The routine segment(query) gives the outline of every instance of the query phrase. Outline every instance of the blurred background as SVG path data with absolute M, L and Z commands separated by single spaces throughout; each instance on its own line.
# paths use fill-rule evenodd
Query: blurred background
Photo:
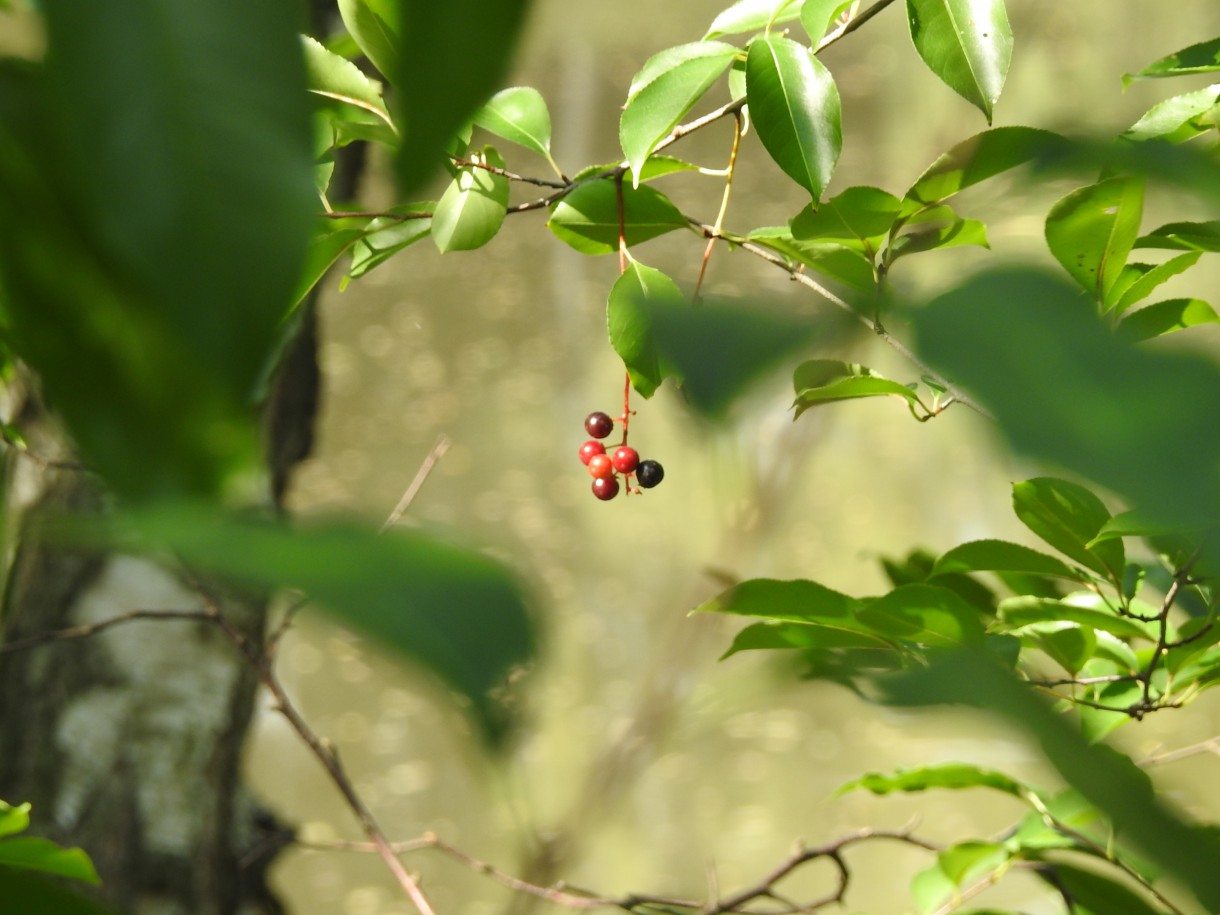
M 340 292 L 332 279 L 321 305 L 326 388 L 318 452 L 298 476 L 290 503 L 302 517 L 352 512 L 380 525 L 440 435 L 452 441 L 402 523 L 447 527 L 517 567 L 534 595 L 545 637 L 544 655 L 521 689 L 526 725 L 506 760 L 482 759 L 459 713 L 436 686 L 310 609 L 301 615 L 284 643 L 280 672 L 307 719 L 334 742 L 361 792 L 393 839 L 433 831 L 472 854 L 542 884 L 560 880 L 607 895 L 632 891 L 696 896 L 753 882 L 784 858 L 797 839 L 820 844 L 858 827 L 900 827 L 918 816 L 918 832 L 934 841 L 989 836 L 1021 815 L 1014 802 L 978 792 L 891 798 L 831 794 L 864 771 L 963 759 L 1052 785 L 1055 777 L 1021 740 L 974 716 L 879 709 L 830 684 L 804 683 L 772 652 L 717 661 L 741 623 L 687 612 L 737 578 L 802 576 L 859 596 L 885 587 L 878 560 L 922 545 L 935 552 L 983 536 L 1033 542 L 1008 508 L 1010 483 L 1043 472 L 1004 453 L 986 419 L 959 407 L 924 425 L 889 398 L 821 407 L 792 422 L 790 381 L 783 373 L 760 384 L 720 428 L 693 422 L 668 384 L 649 402 L 636 398 L 631 443 L 666 466 L 665 483 L 642 496 L 598 503 L 577 457 L 589 411 L 620 412 L 623 369 L 606 341 L 604 309 L 618 259 L 580 256 L 555 239 L 536 212 L 515 215 L 486 249 L 441 256 L 427 240 Z M 1157 100 L 1197 86 L 1179 81 L 1134 83 L 1124 94 L 1120 77 L 1169 52 L 1220 33 L 1220 7 L 1212 0 L 1128 0 L 1013 0 L 1014 58 L 995 124 L 1026 124 L 1071 132 L 1120 133 Z M 618 160 L 617 119 L 631 77 L 655 51 L 702 36 L 722 2 L 578 4 L 538 0 L 510 83 L 537 86 L 551 106 L 555 157 L 566 172 Z M 987 126 L 978 112 L 928 73 L 911 46 L 900 3 L 823 54 L 843 97 L 845 146 L 830 194 L 859 183 L 901 194 L 940 152 Z M 954 249 L 901 262 L 893 282 L 907 293 L 938 289 L 982 266 L 1033 255 L 1052 268 L 1041 227 L 1048 206 L 1080 181 L 1033 181 L 1019 172 L 962 195 L 958 212 L 987 222 L 993 250 Z M 262 711 L 248 761 L 258 795 L 312 842 L 361 838 L 354 820 L 321 769 L 277 715 Z M 381 863 L 370 854 L 289 849 L 274 874 L 290 910 L 301 915 L 399 915 L 410 910 Z M 726 225 L 731 231 L 785 223 L 805 202 L 750 134 L 745 138 Z M 426 850 L 408 858 L 440 913 L 524 912 L 536 904 Z M 877 844 L 856 850 L 849 911 L 909 912 L 909 877 L 931 862 L 927 854 Z M 711 258 L 706 293 L 762 296 L 814 315 L 834 309 L 750 255 L 720 247 Z M 1165 712 L 1115 735 L 1137 758 L 1215 736 L 1220 708 L 1213 692 L 1185 713 Z M 1189 810 L 1220 816 L 1217 756 L 1204 754 L 1155 770 L 1164 792 Z M 919 374 L 872 337 L 828 322 L 826 342 L 807 354 L 859 361 L 905 383 Z M 703 241 L 677 232 L 634 249 L 637 258 L 693 286 Z M 721 200 L 719 179 L 675 175 L 658 184 L 688 213 L 710 223 Z M 732 130 L 726 122 L 697 133 L 669 151 L 712 168 L 727 162 Z M 1016 905 L 1031 913 L 1057 911 L 1033 880 L 1014 875 L 975 904 Z M 361 203 L 374 209 L 394 199 L 386 170 L 373 167 Z M 545 162 L 503 146 L 510 170 L 545 177 Z M 1181 281 L 1214 302 L 1215 267 Z M 830 886 L 828 872 L 812 867 L 790 887 Z M 1176 218 L 1186 218 L 1190 202 L 1157 192 Z M 514 201 L 532 199 L 529 188 L 514 185 Z M 1145 226 L 1160 224 L 1154 201 Z

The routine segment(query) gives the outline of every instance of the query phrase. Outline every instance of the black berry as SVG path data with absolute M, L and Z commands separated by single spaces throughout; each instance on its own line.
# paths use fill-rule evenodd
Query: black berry
M 661 464 L 654 460 L 645 460 L 639 463 L 635 471 L 635 475 L 640 487 L 647 489 L 652 488 L 659 484 L 664 477 L 664 470 Z

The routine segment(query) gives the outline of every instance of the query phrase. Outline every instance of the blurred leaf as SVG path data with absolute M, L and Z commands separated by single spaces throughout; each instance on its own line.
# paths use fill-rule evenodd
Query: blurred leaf
M 360 239 L 364 236 L 371 221 L 366 217 L 349 217 L 333 219 L 323 217 L 314 220 L 315 231 L 307 249 L 305 265 L 301 272 L 293 299 L 298 304 L 323 277 L 332 265 Z
M 333 145 L 342 145 L 354 139 L 374 140 L 391 146 L 397 143 L 397 133 L 378 87 L 351 62 L 328 50 L 313 38 L 302 36 L 309 91 L 315 98 L 315 102 L 331 122 L 334 135 Z
M 862 291 L 871 292 L 876 289 L 876 274 L 871 259 L 856 248 L 847 246 L 839 242 L 811 241 L 796 241 L 787 227 L 763 227 L 751 231 L 748 238 L 776 251 L 792 261 L 805 266 L 827 277 Z
M 805 0 L 801 8 L 800 16 L 802 25 L 808 36 L 812 47 L 817 48 L 827 34 L 831 26 L 852 4 L 854 0 Z
M 938 854 L 938 862 L 941 870 L 955 886 L 960 887 L 968 883 L 973 883 L 1006 867 L 1011 856 L 1010 850 L 1001 844 L 974 840 L 956 843 Z
M 997 613 L 998 617 L 1007 627 L 1019 628 L 1038 623 L 1070 621 L 1108 632 L 1124 638 L 1135 638 L 1155 641 L 1155 637 L 1150 635 L 1146 624 L 1102 610 L 1079 606 L 1068 602 L 1023 595 L 1001 600 Z
M 726 590 L 716 597 L 697 606 L 692 612 L 713 612 L 819 624 L 859 632 L 869 632 L 869 628 L 860 624 L 855 617 L 862 603 L 856 599 L 809 580 L 780 580 L 759 578 L 745 581 Z
M 874 600 L 866 602 L 856 615 L 860 623 L 884 635 L 923 645 L 943 646 L 982 642 L 983 628 L 978 612 L 950 589 L 928 584 L 914 583 L 900 586 Z
M 669 277 L 653 268 L 629 259 L 626 271 L 620 275 L 608 295 L 607 320 L 610 343 L 623 362 L 634 388 L 642 397 L 650 398 L 665 378 L 676 374 L 675 369 L 664 360 L 658 346 L 654 330 L 653 309 L 644 305 L 649 302 L 654 308 L 685 309 L 690 307 L 681 291 Z
M 902 204 L 896 197 L 878 188 L 858 186 L 846 189 L 838 195 L 817 206 L 807 205 L 791 222 L 792 236 L 801 241 L 822 238 L 840 239 L 860 243 L 862 248 L 872 240 L 884 236 L 900 212 Z
M 1137 239 L 1134 247 L 1145 248 L 1163 248 L 1181 250 L 1197 250 L 1207 252 L 1220 252 L 1220 220 L 1207 222 L 1181 222 L 1166 224 Z
M 1130 314 L 1121 321 L 1116 329 L 1118 336 L 1128 341 L 1137 342 L 1197 325 L 1220 322 L 1220 318 L 1210 304 L 1199 299 L 1182 298 L 1168 300 L 1153 304 Z
M 990 248 L 985 225 L 977 220 L 959 217 L 948 206 L 936 206 L 914 215 L 904 223 L 904 231 L 892 241 L 886 253 L 886 258 L 890 263 L 905 255 L 944 248 L 971 245 Z
M 532 87 L 514 87 L 499 91 L 480 109 L 473 114 L 473 123 L 497 136 L 538 153 L 553 164 L 550 149 L 552 128 L 548 108 L 540 92 Z
M 845 784 L 836 790 L 835 795 L 842 795 L 854 790 L 864 789 L 878 795 L 890 794 L 896 791 L 909 792 L 920 792 L 932 789 L 958 790 L 981 787 L 993 789 L 1025 801 L 1032 792 L 1027 785 L 1003 773 L 962 762 L 951 762 L 920 767 L 900 769 L 891 774 L 885 774 L 873 772 Z
M 1218 71 L 1220 67 L 1220 38 L 1215 38 L 1188 47 L 1166 56 L 1149 65 L 1137 73 L 1124 76 L 1124 85 L 1137 78 L 1159 78 Z
M 376 217 L 369 222 L 366 230 L 353 246 L 351 263 L 345 280 L 362 276 L 381 264 L 406 247 L 428 236 L 431 231 L 432 217 L 408 218 Z M 408 205 L 409 210 L 415 212 L 431 212 L 437 207 L 436 203 L 429 201 Z
M 470 0 L 461 4 L 419 0 L 395 0 L 401 5 L 397 63 L 386 75 L 396 89 L 405 124 L 398 162 L 401 196 L 410 197 L 441 166 L 449 140 L 496 91 L 506 73 L 529 5 L 528 0 Z
M 866 366 L 830 360 L 818 359 L 804 362 L 794 371 L 793 382 L 796 396 L 794 419 L 812 407 L 824 403 L 871 396 L 897 396 L 912 404 L 919 403 L 916 394 L 907 386 L 876 375 Z
M 88 856 L 80 848 L 65 848 L 48 839 L 36 837 L 17 837 L 0 840 L 0 867 L 19 868 L 77 880 L 96 885 L 101 882 Z
M 548 225 L 557 237 L 581 253 L 590 254 L 609 254 L 617 251 L 620 227 L 615 181 L 611 180 L 592 180 L 578 186 L 552 206 Z M 686 228 L 689 222 L 665 195 L 648 186 L 633 188 L 624 177 L 622 192 L 627 245 L 632 246 L 677 229 Z
M 536 639 L 518 581 L 499 564 L 478 553 L 416 530 L 395 531 L 379 536 L 368 530 L 336 524 L 291 528 L 265 523 L 227 519 L 207 510 L 169 506 L 132 516 L 132 526 L 144 548 L 172 550 L 187 566 L 224 577 L 239 585 L 267 588 L 299 588 L 347 623 L 435 674 L 466 699 L 483 736 L 494 744 L 505 736 L 510 722 L 505 709 L 491 694 L 515 668 L 532 660 Z
M 1072 277 L 1100 304 L 1114 305 L 1111 293 L 1138 236 L 1143 206 L 1144 185 L 1142 179 L 1125 176 L 1116 176 L 1073 191 L 1053 206 L 1046 220 L 1046 239 L 1051 251 Z
M 1038 273 L 1011 269 L 977 276 L 914 316 L 922 353 L 933 366 L 974 392 L 992 412 L 1015 450 L 1057 463 L 1121 494 L 1162 523 L 1208 527 L 1220 519 L 1220 424 L 1210 420 L 1220 414 L 1220 367 L 1190 354 L 1155 352 L 1117 341 L 1071 288 Z M 1121 576 L 1123 562 L 1099 563 L 1095 550 L 1082 549 L 1109 519 L 1096 511 L 1072 521 L 1082 507 L 1071 497 L 1048 492 L 1044 528 L 1061 512 L 1068 512 L 1068 526 L 1048 542 L 1091 569 L 1107 565 Z
M 919 915 L 931 915 L 939 909 L 943 911 L 943 906 L 954 897 L 956 890 L 954 883 L 942 870 L 938 862 L 916 874 L 911 883 L 911 895 L 916 904 Z
M 5 837 L 25 831 L 29 825 L 29 813 L 31 806 L 28 802 L 15 806 L 10 805 L 0 799 L 0 837 Z
M 767 620 L 747 627 L 738 633 L 729 649 L 721 657 L 721 661 L 743 650 L 770 649 L 816 649 L 825 651 L 847 649 L 885 649 L 897 655 L 899 650 L 890 642 L 877 634 L 849 630 L 814 623 Z
M 704 38 L 709 39 L 719 36 L 766 28 L 771 25 L 794 20 L 800 13 L 802 4 L 801 0 L 739 0 L 716 16 Z
M 942 202 L 968 187 L 1029 162 L 1052 154 L 1066 143 L 1063 137 L 1049 131 L 1021 126 L 994 128 L 980 133 L 956 145 L 930 165 L 906 194 L 904 212 L 911 213 L 922 207 Z
M 1059 577 L 1080 581 L 1081 576 L 1057 559 L 1021 545 L 1000 540 L 986 539 L 966 543 L 950 550 L 937 559 L 929 574 L 929 578 L 962 572 L 985 571 L 1007 571 Z
M 1094 538 L 1111 517 L 1103 503 L 1091 492 L 1083 487 L 1065 480 L 1043 477 L 1013 484 L 1013 506 L 1018 518 L 1032 531 L 1046 542 L 1074 560 L 1102 575 L 1109 575 L 1117 580 L 1126 561 L 1120 541 L 1090 546 Z
M 1144 141 L 1152 139 L 1162 139 L 1169 142 L 1181 142 L 1214 129 L 1214 125 L 1200 118 L 1214 111 L 1220 103 L 1220 84 L 1215 84 L 1204 89 L 1166 99 L 1155 105 L 1130 128 L 1120 136 L 1124 139 L 1134 141 Z
M 740 52 L 736 47 L 722 42 L 702 41 L 682 45 L 664 50 L 650 58 L 633 80 L 620 121 L 619 134 L 622 149 L 635 175 L 634 186 L 638 186 L 643 164 L 659 141 L 665 138 L 724 72 Z
M 476 249 L 483 246 L 497 234 L 504 220 L 509 196 L 509 183 L 507 178 L 477 166 L 462 167 L 437 204 L 431 220 L 431 235 L 440 253 Z M 471 162 L 504 169 L 504 160 L 493 147 L 486 146 L 482 153 L 471 153 Z
M 402 0 L 337 0 L 339 12 L 345 27 L 361 51 L 386 79 L 395 82 L 399 69 L 399 50 L 402 46 L 401 15 Z
M 957 93 L 980 109 L 990 124 L 993 108 L 1003 87 L 1011 59 L 1012 35 L 1003 0 L 907 0 L 907 12 L 912 40 L 918 52 L 931 71 Z
M 1057 860 L 1054 866 L 1055 882 L 1070 895 L 1075 909 L 1087 915 L 1164 915 L 1164 909 L 1154 906 L 1123 883 L 1117 873 L 1112 877 L 1096 870 L 1086 870 Z
M 6 868 L 0 868 L 0 898 L 7 910 L 17 915 L 32 913 L 62 915 L 119 915 L 114 911 L 78 893 L 66 886 L 31 871 Z
M 1213 831 L 1187 823 L 1177 811 L 1155 796 L 1148 778 L 1129 758 L 1107 747 L 1089 744 L 1068 720 L 1050 710 L 1043 701 L 1011 673 L 978 652 L 959 652 L 942 656 L 931 667 L 878 679 L 878 685 L 889 704 L 903 706 L 958 704 L 979 708 L 1007 719 L 1036 740 L 1047 758 L 1069 784 L 1109 816 L 1121 836 L 1139 847 L 1148 857 L 1185 882 L 1206 909 L 1220 911 L 1220 871 L 1213 865 L 1220 855 L 1220 839 Z
M 750 111 L 759 138 L 776 164 L 795 181 L 809 192 L 815 201 L 819 200 L 834 170 L 842 146 L 840 100 L 838 90 L 830 73 L 807 48 L 787 38 L 772 37 L 756 39 L 750 46 L 747 58 L 747 87 Z
M 1029 624 L 1010 633 L 1021 638 L 1023 642 L 1041 650 L 1071 676 L 1075 676 L 1093 655 L 1097 646 L 1096 636 L 1092 630 L 1070 621 L 1049 621 Z
M 1121 313 L 1150 294 L 1158 286 L 1194 265 L 1201 256 L 1202 251 L 1190 251 L 1171 258 L 1162 264 L 1156 265 L 1129 263 L 1125 266 L 1111 293 L 1111 298 L 1116 300 L 1113 308 L 1117 313 Z

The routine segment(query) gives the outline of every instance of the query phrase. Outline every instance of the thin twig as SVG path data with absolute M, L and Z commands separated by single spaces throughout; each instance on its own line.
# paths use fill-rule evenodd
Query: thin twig
M 1138 763 L 1141 767 L 1148 767 L 1166 764 L 1203 753 L 1209 753 L 1220 755 L 1220 735 L 1193 745 L 1175 750 L 1153 755 L 1145 758 Z
M 485 163 L 457 157 L 451 157 L 454 164 L 460 167 L 479 168 L 512 181 L 522 182 L 544 187 L 566 189 L 571 186 L 572 181 L 559 181 L 528 176 L 524 176 L 507 170 L 503 168 Z
M 399 502 L 381 527 L 378 533 L 383 533 L 395 524 L 408 509 L 434 467 L 451 445 L 451 441 L 446 435 L 442 433 L 424 459 L 411 482 L 405 491 Z
M 116 626 L 140 620 L 191 620 L 201 622 L 216 622 L 208 611 L 192 610 L 136 610 L 90 624 L 84 624 L 46 632 L 13 641 L 0 646 L 0 655 L 11 653 L 48 643 L 90 637 Z

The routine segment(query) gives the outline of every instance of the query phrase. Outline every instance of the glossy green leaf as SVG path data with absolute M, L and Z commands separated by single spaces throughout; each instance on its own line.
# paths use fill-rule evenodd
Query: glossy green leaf
M 1066 578 L 1080 582 L 1081 576 L 1058 559 L 1039 552 L 1019 544 L 993 539 L 984 539 L 963 544 L 950 550 L 938 558 L 929 574 L 929 578 L 964 572 L 994 571 L 1020 572 L 1036 575 Z
M 787 227 L 764 227 L 751 231 L 749 239 L 778 252 L 794 263 L 803 265 L 823 276 L 862 291 L 871 292 L 876 289 L 876 274 L 871 259 L 856 247 L 846 245 L 840 242 L 817 241 L 803 242 L 795 240 Z
M 403 118 L 403 139 L 397 164 L 403 197 L 413 195 L 442 164 L 449 141 L 502 84 L 529 6 L 528 0 L 468 0 L 462 3 L 439 3 L 434 0 L 394 0 L 401 5 L 401 41 L 397 44 L 398 58 L 395 70 L 386 74 L 397 91 L 398 104 Z
M 1021 126 L 1009 126 L 986 130 L 956 145 L 930 165 L 906 193 L 904 212 L 914 212 L 920 208 L 943 202 L 964 189 L 1061 149 L 1065 142 L 1060 135 L 1044 130 Z
M 393 146 L 397 141 L 397 134 L 381 94 L 380 88 L 351 62 L 328 50 L 313 38 L 302 36 L 309 91 L 332 125 L 334 145 L 342 145 L 354 139 L 366 139 Z
M 370 221 L 366 231 L 353 245 L 351 262 L 346 279 L 358 278 L 386 261 L 401 250 L 425 237 L 431 232 L 432 218 L 425 216 L 419 218 L 397 219 L 389 217 L 378 217 Z M 437 206 L 432 201 L 410 205 L 411 211 L 430 212 Z
M 871 396 L 897 396 L 912 404 L 917 403 L 917 397 L 912 389 L 900 383 L 875 375 L 867 366 L 820 359 L 804 362 L 794 371 L 793 382 L 796 398 L 794 402 L 795 419 L 811 407 L 824 403 Z
M 697 171 L 700 167 L 685 160 L 663 155 L 653 155 L 648 158 L 640 172 L 640 182 L 646 182 L 672 173 Z M 587 166 L 574 176 L 573 181 L 580 182 L 597 177 L 613 180 L 611 176 L 620 166 L 619 162 Z M 624 174 L 624 180 L 630 188 L 634 182 L 634 171 L 629 168 Z
M 1074 604 L 1069 601 L 1053 600 L 1024 595 L 1001 600 L 997 613 L 998 619 L 1006 626 L 1014 629 L 1038 623 L 1070 621 L 1122 637 L 1148 640 L 1150 636 L 1147 624 L 1103 610 Z
M 451 251 L 472 250 L 483 246 L 497 234 L 505 218 L 509 195 L 509 183 L 507 178 L 476 165 L 462 168 L 439 200 L 431 218 L 431 235 L 439 251 L 446 253 Z M 472 153 L 470 161 L 502 169 L 505 163 L 502 157 L 490 146 L 481 153 Z
M 816 624 L 857 632 L 870 632 L 869 628 L 861 624 L 855 617 L 862 603 L 854 598 L 809 580 L 781 580 L 760 578 L 744 581 L 728 589 L 716 597 L 697 606 L 693 612 L 712 612 Z
M 1153 905 L 1149 899 L 1136 893 L 1116 872 L 1107 873 L 1097 870 L 1080 868 L 1064 862 L 1056 862 L 1054 869 L 1055 881 L 1072 899 L 1074 908 L 1090 915 L 1118 915 L 1164 915 L 1164 909 Z
M 1045 236 L 1051 251 L 1072 277 L 1100 304 L 1113 305 L 1111 294 L 1138 236 L 1143 207 L 1144 185 L 1142 179 L 1125 176 L 1116 176 L 1076 190 L 1053 205 L 1046 221 Z
M 1207 252 L 1220 252 L 1220 220 L 1206 222 L 1180 222 L 1163 225 L 1152 232 L 1137 239 L 1135 247 L 1143 248 L 1160 248 L 1182 250 L 1197 250 Z
M 1071 621 L 1050 621 L 1030 624 L 1015 630 L 1010 634 L 1017 635 L 1026 644 L 1038 648 L 1070 675 L 1075 676 L 1094 654 L 1098 643 L 1094 631 Z
M 931 71 L 957 93 L 980 109 L 990 124 L 994 105 L 999 97 L 1007 75 L 1012 51 L 1012 34 L 1003 0 L 907 0 L 907 12 L 912 40 L 919 54 Z
M 720 77 L 739 53 L 736 47 L 721 42 L 703 41 L 690 43 L 667 49 L 649 59 L 633 80 L 619 124 L 620 143 L 634 174 L 640 175 L 645 161 L 658 143 L 665 138 Z M 633 183 L 638 187 L 638 176 Z
M 1160 78 L 1220 71 L 1220 38 L 1214 38 L 1188 47 L 1161 58 L 1137 73 L 1125 76 L 1124 84 L 1138 78 Z
M 473 123 L 503 139 L 538 153 L 552 163 L 550 148 L 552 127 L 549 113 L 545 100 L 539 91 L 530 87 L 513 87 L 499 91 L 480 109 L 473 114 Z
M 305 263 L 298 281 L 298 286 L 293 299 L 298 304 L 324 276 L 331 266 L 364 236 L 371 220 L 365 217 L 346 217 L 337 219 L 321 218 L 315 219 L 315 233 L 309 243 Z
M 864 789 L 878 795 L 884 795 L 896 792 L 921 792 L 934 789 L 960 790 L 974 788 L 985 788 L 992 789 L 1025 801 L 1032 792 L 1027 785 L 1001 772 L 962 762 L 952 762 L 913 768 L 899 769 L 889 774 L 873 772 L 845 784 L 836 790 L 835 795 L 842 795 L 854 790 Z
M 934 585 L 915 583 L 900 586 L 887 594 L 865 604 L 857 614 L 859 621 L 875 631 L 887 636 L 924 645 L 940 646 L 982 642 L 983 628 L 978 611 L 950 589 Z
M 347 31 L 356 43 L 360 50 L 383 76 L 393 82 L 399 71 L 398 61 L 402 44 L 401 15 L 402 0 L 337 0 L 339 12 Z
M 340 619 L 431 672 L 464 697 L 483 736 L 493 743 L 504 737 L 510 722 L 506 709 L 492 697 L 492 691 L 503 685 L 510 672 L 533 659 L 535 634 L 519 582 L 503 566 L 476 551 L 448 543 L 421 530 L 395 530 L 379 536 L 371 530 L 340 524 L 314 525 L 291 529 L 275 524 L 220 518 L 211 510 L 170 507 L 134 516 L 132 526 L 141 534 L 138 542 L 150 549 L 169 549 L 191 568 L 216 574 L 240 585 L 267 588 L 291 587 L 301 590 Z
M 838 195 L 816 206 L 812 205 L 806 207 L 790 222 L 792 234 L 796 240 L 803 241 L 823 238 L 858 242 L 862 246 L 885 235 L 900 212 L 902 204 L 896 197 L 878 188 L 859 186 L 848 188 Z
M 863 649 L 883 649 L 898 654 L 897 648 L 888 640 L 874 633 L 859 632 L 815 623 L 768 620 L 747 627 L 738 633 L 729 649 L 721 656 L 722 660 L 744 650 L 773 649 L 798 649 L 828 651 Z
M 1120 576 L 1125 561 L 1120 541 L 1088 546 L 1111 517 L 1101 500 L 1082 486 L 1065 480 L 1043 477 L 1013 484 L 1013 507 L 1018 518 L 1035 534 L 1068 557 L 1102 575 Z
M 48 839 L 35 837 L 17 837 L 0 840 L 0 867 L 19 868 L 73 879 L 96 885 L 101 882 L 88 856 L 80 848 L 65 848 Z
M 29 825 L 29 814 L 31 806 L 28 802 L 15 806 L 10 805 L 0 799 L 0 837 L 5 837 L 25 831 Z
M 654 309 L 686 309 L 690 307 L 681 291 L 673 281 L 660 271 L 630 259 L 625 272 L 616 281 L 609 294 L 607 309 L 607 323 L 611 345 L 623 361 L 634 389 L 643 397 L 650 398 L 665 378 L 676 374 L 675 369 L 666 362 L 658 346 L 653 319 Z
M 960 217 L 947 206 L 935 206 L 917 213 L 905 222 L 904 229 L 891 243 L 886 253 L 886 259 L 891 263 L 905 255 L 944 248 L 973 245 L 986 248 L 990 247 L 984 224 L 977 220 Z
M 716 16 L 704 38 L 709 39 L 720 36 L 763 29 L 773 24 L 778 24 L 794 20 L 801 12 L 802 0 L 738 0 Z
M 614 180 L 593 180 L 579 186 L 553 205 L 548 225 L 557 237 L 581 253 L 598 255 L 617 252 L 620 228 L 616 186 Z M 634 188 L 624 179 L 622 193 L 627 245 L 632 246 L 669 232 L 688 227 L 689 223 L 668 197 L 648 186 Z
M 1119 324 L 1116 330 L 1120 337 L 1133 342 L 1144 340 L 1194 326 L 1220 322 L 1220 318 L 1211 305 L 1199 299 L 1183 298 L 1158 302 L 1127 315 Z
M 1173 257 L 1161 264 L 1155 265 L 1136 263 L 1128 263 L 1124 268 L 1111 293 L 1111 298 L 1116 300 L 1113 307 L 1116 312 L 1121 313 L 1146 297 L 1158 286 L 1194 265 L 1202 255 L 1202 251 L 1191 251 Z
M 933 367 L 974 393 L 993 414 L 1009 442 L 1019 452 L 1058 464 L 1124 496 L 1129 504 L 1141 506 L 1161 523 L 1207 527 L 1220 518 L 1220 425 L 1211 418 L 1220 415 L 1220 369 L 1213 362 L 1187 353 L 1154 351 L 1117 340 L 1073 287 L 1036 272 L 1011 269 L 978 275 L 913 315 L 922 354 Z M 1070 516 L 1085 509 L 1076 498 L 1049 493 L 1044 528 L 1057 527 L 1055 511 L 1068 512 L 1070 523 L 1049 541 L 1079 563 L 1097 571 L 1107 568 L 1120 577 L 1124 564 L 1115 557 L 1103 563 L 1094 550 L 1083 549 L 1108 520 L 1108 514 L 1087 512 L 1088 523 Z
M 1215 113 L 1220 103 L 1220 84 L 1215 84 L 1204 89 L 1166 99 L 1154 106 L 1120 137 L 1133 141 L 1160 139 L 1170 142 L 1181 142 L 1215 129 L 1215 125 L 1203 116 Z
M 838 90 L 829 72 L 806 47 L 786 38 L 760 38 L 750 45 L 746 70 L 749 105 L 756 132 L 773 160 L 795 181 L 809 192 L 815 201 L 819 200 L 834 170 L 842 146 L 840 101 Z
M 813 47 L 817 48 L 826 36 L 831 26 L 852 4 L 854 0 L 805 0 L 801 8 L 801 23 Z

